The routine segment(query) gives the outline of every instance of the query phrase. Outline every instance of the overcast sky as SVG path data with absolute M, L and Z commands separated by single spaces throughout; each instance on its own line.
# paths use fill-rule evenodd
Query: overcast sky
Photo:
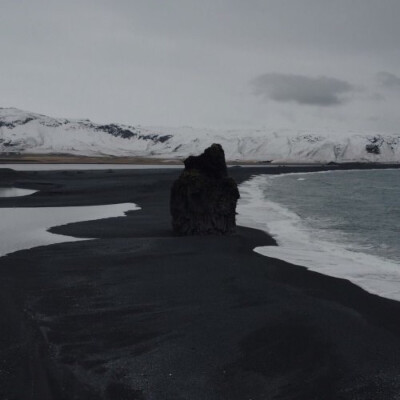
M 400 0 L 93 0 L 0 0 L 0 107 L 11 106 L 58 117 L 89 118 L 97 122 L 120 122 L 129 124 L 210 127 L 258 127 L 347 130 L 375 130 L 400 133 L 400 22 Z

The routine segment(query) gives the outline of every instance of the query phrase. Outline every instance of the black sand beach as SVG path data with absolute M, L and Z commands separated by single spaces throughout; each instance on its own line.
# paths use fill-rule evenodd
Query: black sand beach
M 123 217 L 74 224 L 53 228 L 51 232 L 98 239 L 40 247 L 11 254 L 0 259 L 0 399 L 31 400 L 69 399 L 236 400 L 284 399 L 311 400 L 369 399 L 374 400 L 400 398 L 400 303 L 369 294 L 348 281 L 329 277 L 277 260 L 264 257 L 252 251 L 255 246 L 274 245 L 274 240 L 263 232 L 241 227 L 233 236 L 177 237 L 171 233 L 169 211 L 169 189 L 180 170 L 147 170 L 15 172 L 0 170 L 1 183 L 42 190 L 34 195 L 12 199 L 0 198 L 0 207 L 66 206 L 134 202 L 142 208 Z M 239 183 L 254 174 L 317 170 L 329 167 L 290 167 L 240 168 L 230 168 L 230 173 Z

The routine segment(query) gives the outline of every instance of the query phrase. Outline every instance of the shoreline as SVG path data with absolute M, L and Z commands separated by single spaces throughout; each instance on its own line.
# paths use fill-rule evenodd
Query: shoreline
M 329 276 L 346 279 L 370 293 L 393 300 L 400 301 L 400 289 L 396 282 L 400 281 L 400 276 L 396 259 L 385 257 L 381 254 L 362 250 L 350 239 L 345 243 L 339 236 L 346 231 L 336 231 L 332 237 L 332 229 L 328 238 L 320 238 L 321 226 L 310 227 L 292 208 L 278 200 L 272 200 L 264 195 L 262 188 L 268 187 L 275 178 L 298 175 L 298 172 L 278 175 L 258 175 L 242 183 L 240 189 L 243 203 L 239 202 L 239 212 L 238 219 L 240 225 L 255 229 L 259 229 L 271 235 L 276 239 L 278 247 L 260 246 L 253 250 L 264 256 L 281 260 L 296 265 L 302 265 L 310 270 Z M 348 172 L 346 171 L 321 171 L 317 172 L 300 173 L 302 177 L 311 174 Z M 353 171 L 366 173 L 370 170 L 357 170 Z M 310 213 L 307 217 L 313 217 Z
M 169 189 L 180 170 L 143 170 L 87 171 L 77 174 L 63 171 L 19 172 L 8 176 L 7 182 L 33 188 L 41 188 L 42 192 L 24 198 L 0 199 L 0 206 L 26 207 L 107 204 L 132 201 L 142 208 L 124 217 L 78 223 L 51 228 L 51 232 L 83 237 L 89 233 L 99 239 L 58 244 L 22 251 L 0 258 L 0 321 L 6 328 L 0 335 L 4 365 L 0 370 L 0 397 L 32 399 L 114 399 L 118 398 L 155 399 L 258 399 L 280 395 L 281 399 L 392 399 L 400 390 L 399 374 L 400 348 L 400 303 L 369 294 L 347 281 L 322 275 L 297 266 L 256 254 L 253 250 L 257 246 L 274 244 L 274 240 L 262 231 L 240 227 L 235 235 L 224 237 L 176 237 L 171 234 L 168 206 Z M 231 168 L 230 173 L 239 183 L 262 171 L 258 168 Z M 305 172 L 316 167 L 266 167 L 264 173 Z
M 167 165 L 183 165 L 184 158 L 153 157 L 135 156 L 90 156 L 66 154 L 31 154 L 30 153 L 17 155 L 0 155 L 0 169 L 2 164 L 36 164 L 40 165 L 45 164 L 53 165 L 62 164 L 96 164 L 133 165 Z M 269 166 L 274 167 L 297 167 L 306 166 L 336 168 L 346 167 L 353 168 L 356 164 L 366 168 L 370 168 L 374 166 L 380 166 L 393 165 L 394 168 L 400 168 L 400 163 L 361 161 L 348 161 L 339 163 L 335 162 L 288 162 L 277 160 L 241 160 L 235 159 L 233 160 L 226 160 L 228 166 L 238 166 L 242 165 L 246 166 L 261 167 Z

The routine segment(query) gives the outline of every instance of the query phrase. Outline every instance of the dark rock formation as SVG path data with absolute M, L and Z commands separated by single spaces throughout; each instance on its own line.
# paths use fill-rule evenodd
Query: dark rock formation
M 366 150 L 368 153 L 375 154 L 380 154 L 380 147 L 379 145 L 374 143 L 371 143 L 366 145 Z
M 124 139 L 129 139 L 136 138 L 142 140 L 150 140 L 156 143 L 163 143 L 170 139 L 172 135 L 147 134 L 146 135 L 140 134 L 140 130 L 136 130 L 135 128 L 131 127 L 128 129 L 115 124 L 103 125 L 97 125 L 89 123 L 88 127 L 95 129 L 96 131 L 100 131 L 108 133 L 116 137 L 120 137 Z
M 375 154 L 379 154 L 381 153 L 381 149 L 380 149 L 384 142 L 384 140 L 382 137 L 378 136 L 373 136 L 375 137 L 371 138 L 368 139 L 370 143 L 366 145 L 366 150 L 368 153 Z
M 184 161 L 185 169 L 181 175 L 174 183 L 171 190 L 170 207 L 173 229 L 177 234 L 186 235 L 227 234 L 235 231 L 236 204 L 239 197 L 239 193 L 236 182 L 228 176 L 224 152 L 220 144 L 213 144 L 199 156 L 190 156 Z

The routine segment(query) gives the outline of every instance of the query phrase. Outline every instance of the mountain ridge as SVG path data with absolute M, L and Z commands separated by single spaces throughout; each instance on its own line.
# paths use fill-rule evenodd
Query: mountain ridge
M 374 132 L 336 132 L 325 130 L 307 130 L 267 129 L 221 130 L 184 127 L 150 127 L 134 126 L 114 123 L 106 124 L 98 124 L 86 119 L 51 118 L 45 115 L 24 111 L 14 108 L 0 108 L 0 154 L 44 154 L 65 154 L 96 157 L 112 156 L 125 157 L 140 157 L 181 159 L 193 154 L 198 154 L 214 142 L 220 143 L 224 148 L 227 160 L 234 161 L 252 161 L 277 163 L 288 162 L 309 162 L 313 163 L 344 162 L 385 162 L 396 163 L 400 161 L 400 134 L 385 134 Z

